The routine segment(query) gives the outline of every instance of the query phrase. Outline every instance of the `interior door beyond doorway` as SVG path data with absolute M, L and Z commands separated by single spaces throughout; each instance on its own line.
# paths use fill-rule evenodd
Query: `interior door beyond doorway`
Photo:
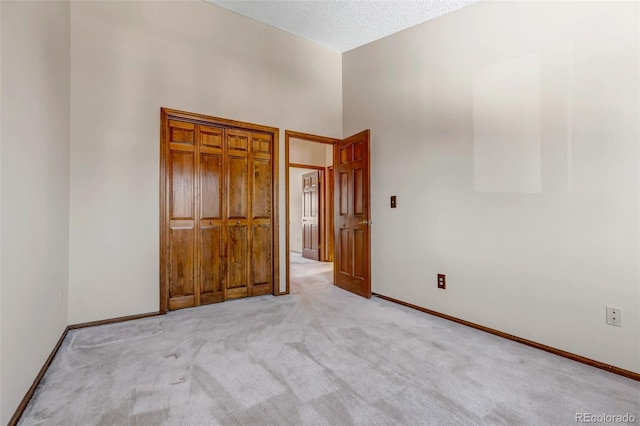
M 337 286 L 366 298 L 371 298 L 370 255 L 370 225 L 370 176 L 369 153 L 370 131 L 366 130 L 336 143 L 334 151 L 334 165 L 335 195 L 334 208 L 335 215 L 334 232 L 334 281 Z
M 302 254 L 304 258 L 321 261 L 321 248 L 320 244 L 321 228 L 321 215 L 320 201 L 322 198 L 322 172 L 318 170 L 302 175 L 302 185 L 303 191 L 302 198 L 303 202 L 302 211 Z

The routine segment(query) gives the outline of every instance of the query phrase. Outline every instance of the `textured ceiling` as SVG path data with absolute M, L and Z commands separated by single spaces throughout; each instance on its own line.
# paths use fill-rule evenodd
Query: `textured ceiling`
M 338 51 L 343 52 L 360 46 L 474 3 L 480 0 L 410 0 L 406 1 L 370 0 L 219 0 L 206 0 L 211 3 L 299 36 Z

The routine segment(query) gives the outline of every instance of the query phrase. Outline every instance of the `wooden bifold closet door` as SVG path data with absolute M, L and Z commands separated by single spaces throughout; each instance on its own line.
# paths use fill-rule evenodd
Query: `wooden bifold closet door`
M 274 251 L 274 148 L 277 141 L 277 129 L 169 110 L 162 108 L 161 167 L 162 186 L 161 191 L 161 312 L 223 301 L 229 299 L 273 293 L 275 261 Z M 236 124 L 247 124 L 247 129 Z

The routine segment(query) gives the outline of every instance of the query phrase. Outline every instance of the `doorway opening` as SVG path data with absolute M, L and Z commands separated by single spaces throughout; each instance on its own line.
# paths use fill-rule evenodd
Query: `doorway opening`
M 370 226 L 372 225 L 370 204 L 370 130 L 368 129 L 341 140 L 285 130 L 286 246 L 286 294 L 290 294 L 291 258 L 291 229 L 299 227 L 291 218 L 290 199 L 291 188 L 299 185 L 296 181 L 291 185 L 290 172 L 296 168 L 304 168 L 306 159 L 302 159 L 303 163 L 296 163 L 291 160 L 291 149 L 299 139 L 304 147 L 312 143 L 324 145 L 324 156 L 333 158 L 331 167 L 323 163 L 330 181 L 333 176 L 333 184 L 325 185 L 328 190 L 327 204 L 330 213 L 323 216 L 333 219 L 316 235 L 317 246 L 313 246 L 313 236 L 309 237 L 309 255 L 322 256 L 332 260 L 333 268 L 333 284 L 343 289 L 366 298 L 371 298 L 371 245 Z M 313 186 L 313 178 L 311 174 L 307 183 L 302 176 L 300 185 L 303 189 L 308 185 L 310 193 Z M 312 228 L 302 229 L 303 218 L 299 218 L 301 232 L 310 232 Z M 317 223 L 318 216 L 306 218 L 313 219 L 312 223 Z M 320 182 L 319 174 L 316 174 L 316 182 Z M 317 211 L 322 213 L 324 206 Z M 328 154 L 329 149 L 333 155 Z M 301 253 L 305 251 L 300 247 Z
M 286 130 L 285 139 L 286 249 L 286 294 L 290 293 L 292 267 L 300 269 L 311 268 L 315 271 L 329 272 L 333 270 L 334 250 L 334 192 L 333 171 L 334 145 L 341 140 L 337 139 Z

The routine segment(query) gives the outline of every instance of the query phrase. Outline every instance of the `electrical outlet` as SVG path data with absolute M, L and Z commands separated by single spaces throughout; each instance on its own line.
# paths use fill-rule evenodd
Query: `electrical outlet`
M 440 289 L 446 289 L 446 278 L 445 274 L 438 274 L 437 277 L 437 287 Z
M 616 307 L 607 306 L 606 309 L 606 322 L 608 325 L 621 326 L 621 309 Z

